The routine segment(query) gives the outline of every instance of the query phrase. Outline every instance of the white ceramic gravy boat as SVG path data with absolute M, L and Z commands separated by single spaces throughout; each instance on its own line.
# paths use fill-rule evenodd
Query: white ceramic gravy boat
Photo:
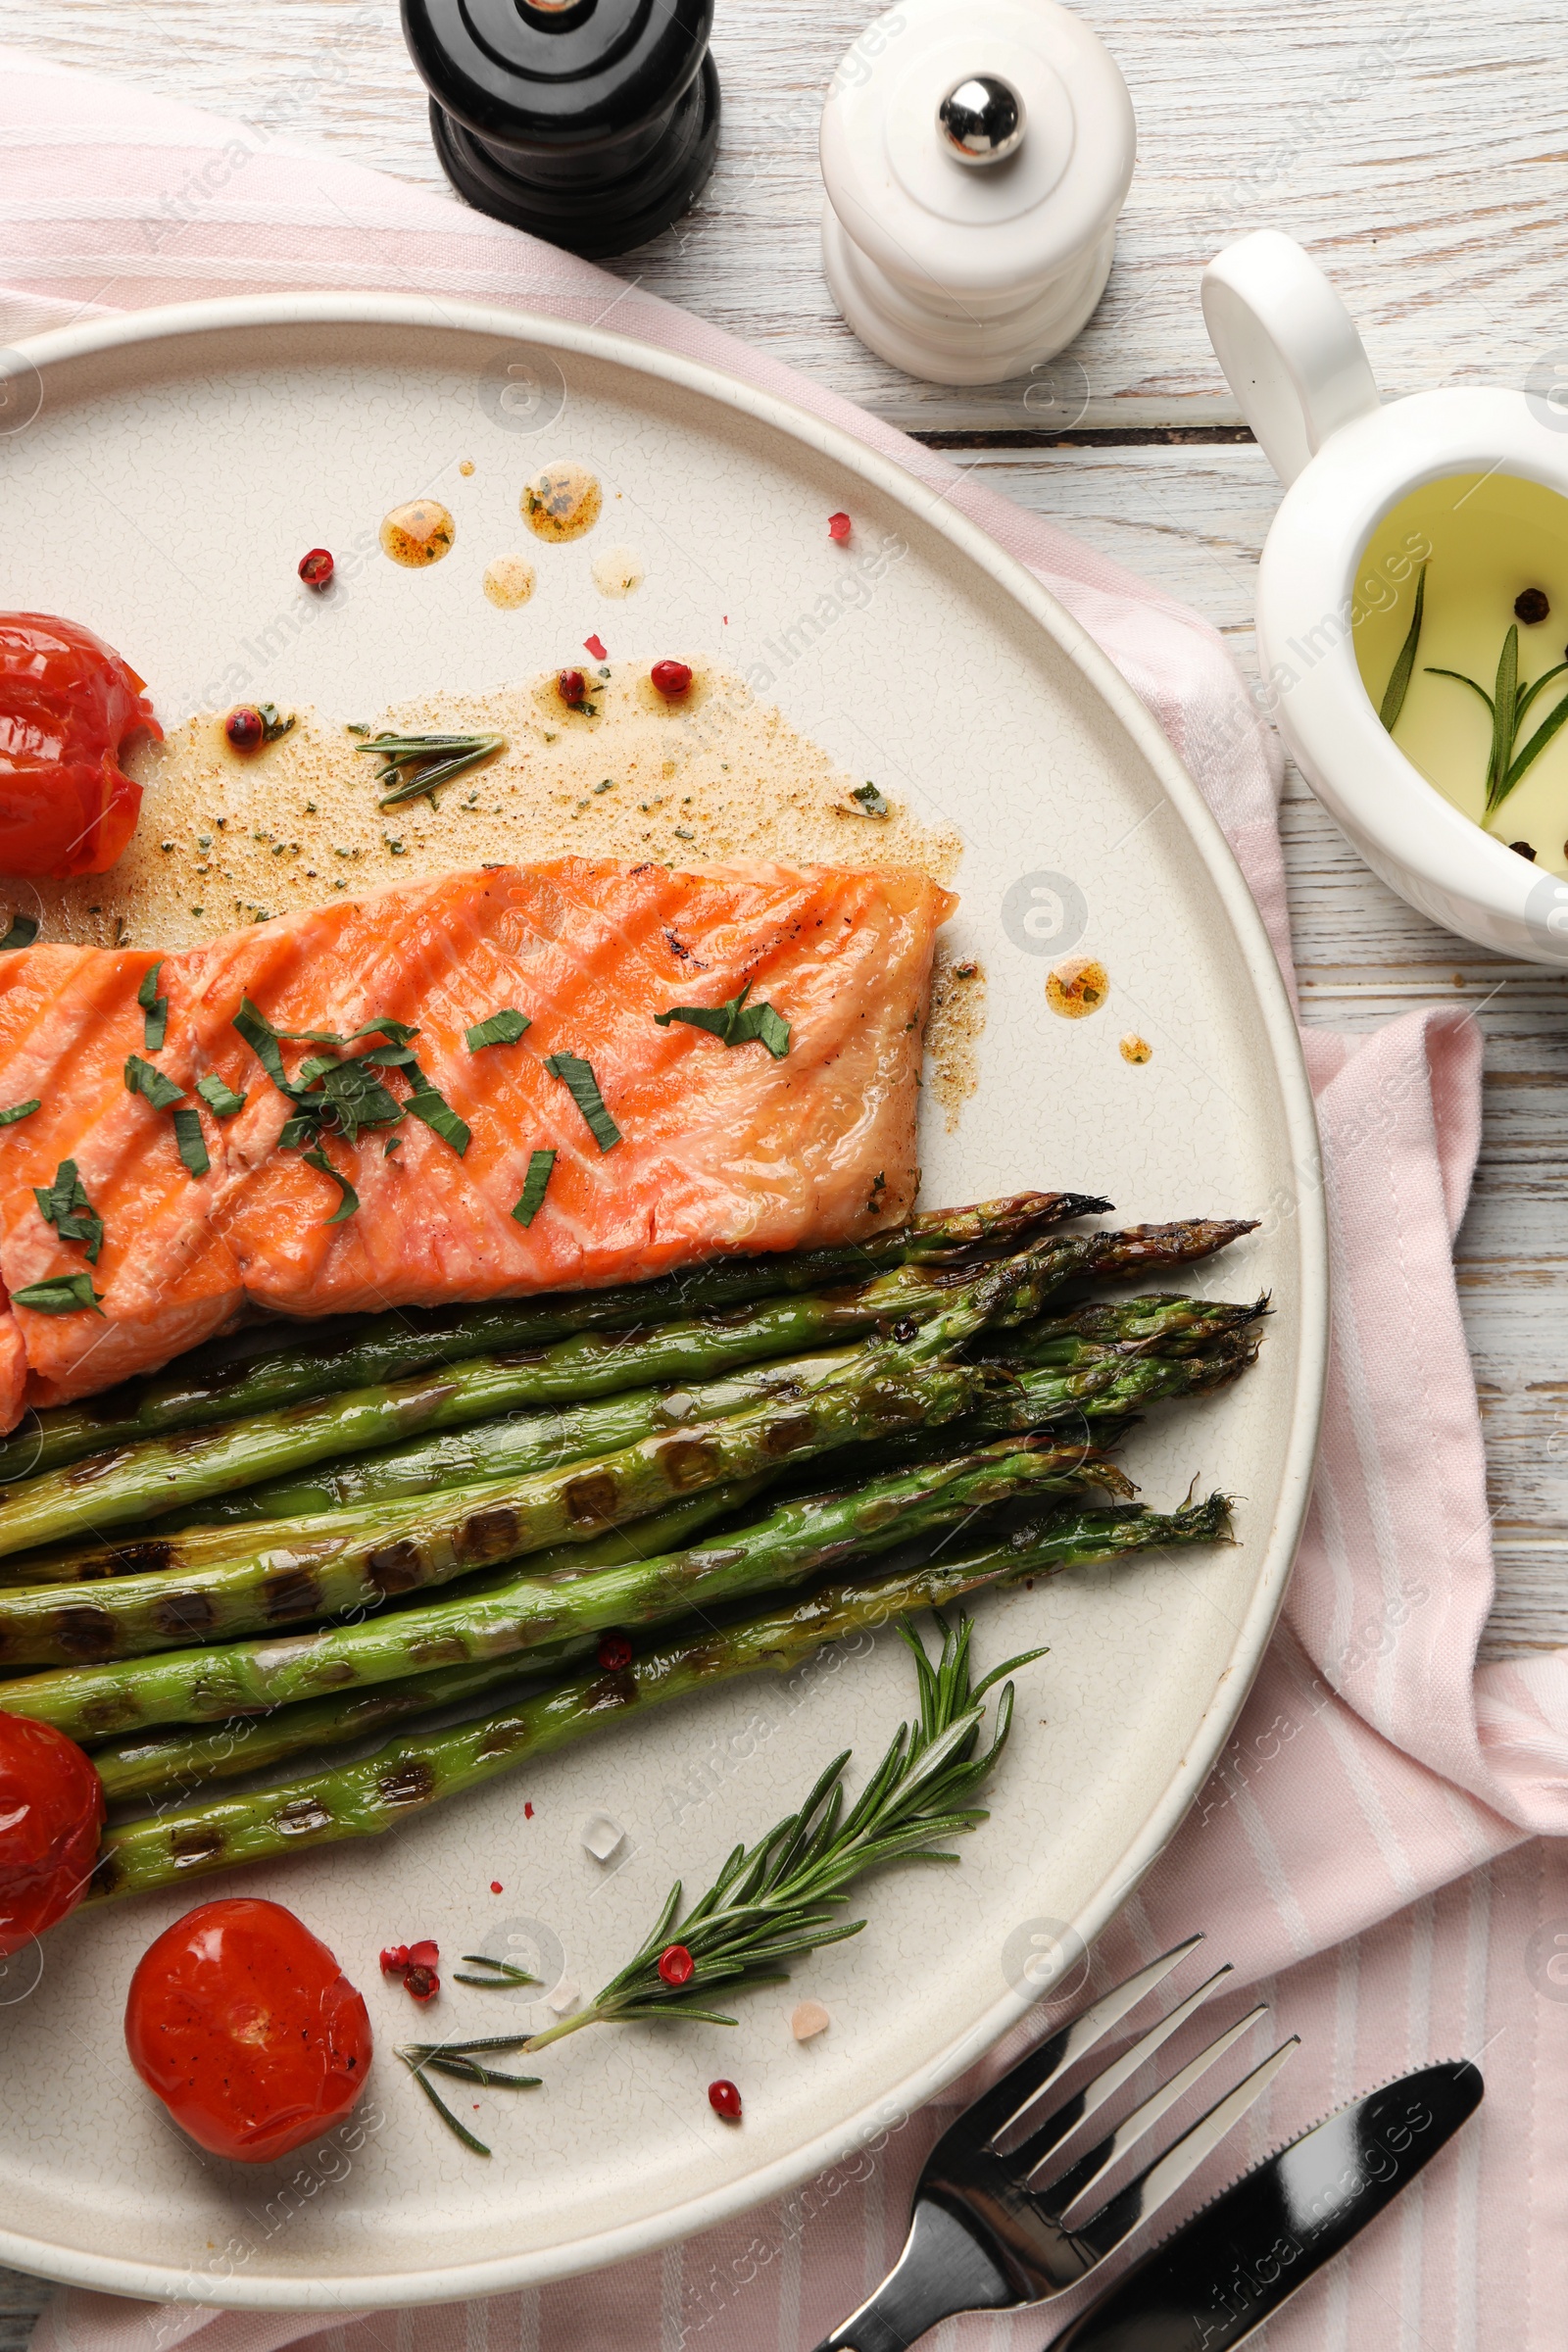
M 1446 390 L 1407 396 L 1384 407 L 1356 327 L 1322 272 L 1294 239 L 1263 229 L 1225 249 L 1203 273 L 1202 303 L 1210 339 L 1244 416 L 1287 488 L 1263 551 L 1257 594 L 1257 634 L 1264 706 L 1312 787 L 1373 869 L 1420 911 L 1481 945 L 1535 961 L 1568 965 L 1568 883 L 1541 871 L 1459 813 L 1396 748 L 1362 686 L 1350 628 L 1360 559 L 1376 526 L 1406 495 L 1442 477 L 1497 470 L 1535 481 L 1568 498 L 1568 399 L 1497 388 Z

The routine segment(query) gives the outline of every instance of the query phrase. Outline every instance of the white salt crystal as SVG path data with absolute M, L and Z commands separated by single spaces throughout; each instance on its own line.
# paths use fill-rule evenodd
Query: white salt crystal
M 624 1841 L 625 1832 L 612 1818 L 604 1813 L 592 1815 L 582 1827 L 581 1841 L 590 1854 L 601 1862 L 607 1861 Z

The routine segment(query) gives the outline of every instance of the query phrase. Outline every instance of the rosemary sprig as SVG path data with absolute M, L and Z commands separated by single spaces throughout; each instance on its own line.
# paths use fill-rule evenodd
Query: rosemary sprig
M 527 2046 L 525 2035 L 484 2038 L 461 2043 L 413 2044 L 397 2045 L 396 2055 L 407 2066 L 423 2092 L 457 2137 L 473 2152 L 488 2158 L 492 2152 L 452 2111 L 428 2078 L 432 2070 L 446 2078 L 488 2088 L 537 2087 L 542 2078 L 510 2075 L 493 2070 L 481 2063 L 478 2053 L 517 2051 Z
M 1402 708 L 1416 660 L 1423 620 L 1425 590 L 1428 565 L 1423 563 L 1418 577 L 1411 624 L 1390 676 L 1380 710 L 1381 723 L 1392 734 Z
M 432 733 L 410 736 L 384 734 L 358 741 L 356 750 L 377 756 L 384 762 L 375 779 L 379 785 L 390 785 L 394 788 L 377 802 L 382 809 L 425 796 L 437 807 L 436 788 L 508 748 L 508 739 L 499 733 L 470 735 Z
M 1521 749 L 1516 749 L 1519 731 L 1529 710 L 1546 686 L 1568 671 L 1568 661 L 1558 663 L 1525 688 L 1520 686 L 1518 676 L 1518 627 L 1511 623 L 1503 641 L 1493 694 L 1464 673 L 1429 665 L 1426 674 L 1441 676 L 1465 684 L 1486 705 L 1494 726 L 1487 775 L 1484 822 L 1489 821 L 1568 719 L 1568 693 Z
M 998 1700 L 992 1744 L 977 1755 L 985 1693 L 1003 1677 L 1045 1653 L 1037 1648 L 1007 1661 L 970 1688 L 970 1621 L 964 1616 L 952 1628 L 938 1618 L 943 1646 L 934 1664 L 919 1637 L 903 1624 L 899 1630 L 914 1656 L 919 1687 L 920 1721 L 901 1726 L 859 1798 L 846 1813 L 842 1776 L 852 1751 L 846 1750 L 825 1768 L 801 1809 L 779 1823 L 753 1847 L 736 1846 L 710 1889 L 676 1927 L 683 1889 L 677 1881 L 651 1934 L 632 1960 L 585 2008 L 534 2036 L 524 2046 L 530 2053 L 590 2024 L 662 2018 L 732 2025 L 737 2021 L 710 2006 L 719 1986 L 743 1988 L 787 1978 L 781 1962 L 859 1933 L 865 1922 L 839 1923 L 832 1916 L 852 1882 L 882 1864 L 907 1860 L 957 1862 L 941 1841 L 975 1829 L 988 1815 L 965 1801 L 1001 1758 L 1010 1728 L 1013 1687 L 1007 1682 Z

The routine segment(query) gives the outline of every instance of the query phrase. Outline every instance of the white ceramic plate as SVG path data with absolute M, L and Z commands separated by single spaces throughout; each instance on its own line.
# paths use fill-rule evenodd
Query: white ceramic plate
M 690 2232 L 806 2179 L 949 2081 L 1016 2019 L 1034 1992 L 1021 1962 L 1067 1928 L 1092 1940 L 1177 1826 L 1233 1724 L 1279 1607 L 1308 1496 L 1328 1314 L 1313 1118 L 1289 1007 L 1258 916 L 1215 824 L 1163 737 L 1104 658 L 1026 572 L 930 493 L 840 433 L 742 384 L 608 334 L 388 298 L 304 298 L 200 305 L 55 334 L 29 346 L 44 391 L 36 421 L 1 446 L 0 605 L 80 616 L 148 669 L 166 721 L 200 704 L 242 644 L 271 646 L 264 690 L 348 713 L 428 689 L 482 689 L 566 660 L 609 612 L 618 658 L 697 648 L 777 672 L 773 694 L 794 725 L 965 837 L 956 940 L 990 974 L 980 1083 L 955 1134 L 934 1110 L 922 1139 L 927 1202 L 966 1200 L 1039 1183 L 1102 1190 L 1128 1221 L 1198 1212 L 1261 1216 L 1262 1229 L 1207 1276 L 1225 1297 L 1269 1289 L 1276 1308 L 1258 1370 L 1224 1397 L 1151 1421 L 1129 1454 L 1149 1500 L 1169 1506 L 1194 1479 L 1239 1494 L 1237 1548 L 1143 1560 L 982 1605 L 981 1659 L 1049 1640 L 1051 1657 L 1028 1670 L 990 1822 L 952 1872 L 889 1874 L 866 1894 L 867 1932 L 808 1961 L 789 1991 L 743 1995 L 740 2028 L 593 2029 L 548 2055 L 548 2087 L 487 2108 L 488 2164 L 454 2143 L 389 2055 L 413 2014 L 374 1967 L 379 1944 L 433 1933 L 445 1949 L 537 1949 L 592 1990 L 635 1948 L 675 1874 L 702 1885 L 736 1837 L 759 1835 L 846 1741 L 866 1761 L 909 1707 L 912 1678 L 896 1642 L 789 1687 L 757 1680 L 582 1747 L 378 1841 L 82 1917 L 47 1939 L 37 1984 L 14 1963 L 0 2007 L 0 2261 L 104 2288 L 253 2306 L 337 2308 L 487 2294 L 613 2261 Z M 140 2089 L 121 2043 L 122 1996 L 137 1954 L 188 1903 L 232 1886 L 288 1902 L 328 1941 L 366 1991 L 382 2047 L 361 2144 L 258 2172 L 202 2159 Z M 575 455 L 635 500 L 651 577 L 637 599 L 606 608 L 587 586 L 593 540 L 559 552 L 524 613 L 493 612 L 459 560 L 415 575 L 375 559 L 332 616 L 278 594 L 305 544 L 347 548 L 450 457 L 473 456 L 497 548 L 517 543 L 516 492 L 541 460 Z M 1113 990 L 1104 1012 L 1069 1023 L 1046 1007 L 1051 921 L 1021 926 L 1039 876 L 1064 877 Z M 801 628 L 838 576 L 824 517 L 837 507 L 908 544 L 863 608 Z M 605 1870 L 582 1849 L 580 1822 L 601 1808 L 626 1826 L 628 1849 Z M 497 1999 L 444 1994 L 446 2030 L 500 2031 Z M 787 2011 L 807 1991 L 826 2003 L 832 2030 L 797 2046 Z M 703 2094 L 718 2073 L 743 2084 L 745 2126 L 721 2125 Z M 1144 1032 L 1153 1059 L 1131 1068 L 1116 1050 L 1124 1026 Z

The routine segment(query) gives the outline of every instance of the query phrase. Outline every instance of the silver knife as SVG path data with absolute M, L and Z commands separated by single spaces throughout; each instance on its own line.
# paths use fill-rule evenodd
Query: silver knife
M 1420 2069 L 1347 2106 L 1244 2177 L 1124 2276 L 1063 2333 L 1051 2339 L 1047 2352 L 1231 2352 L 1397 2196 L 1481 2103 L 1484 2082 L 1473 2062 L 1446 2062 Z

